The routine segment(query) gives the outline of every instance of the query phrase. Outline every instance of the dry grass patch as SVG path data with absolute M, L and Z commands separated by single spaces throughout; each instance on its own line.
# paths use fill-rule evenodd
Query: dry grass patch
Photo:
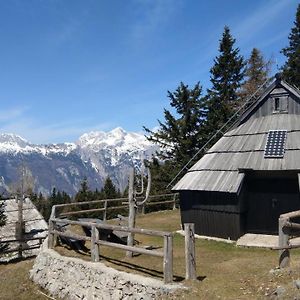
M 29 278 L 29 272 L 33 265 L 35 259 L 30 259 L 19 262 L 12 263 L 6 264 L 0 264 L 0 300 L 43 300 L 48 299 L 40 293 L 41 289 L 32 282 Z

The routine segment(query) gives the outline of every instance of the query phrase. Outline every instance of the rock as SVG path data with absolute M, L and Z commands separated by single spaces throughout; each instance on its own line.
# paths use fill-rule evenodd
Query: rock
M 83 300 L 96 299 L 126 299 L 149 300 L 157 298 L 168 298 L 168 295 L 175 291 L 176 289 L 181 287 L 179 284 L 165 285 L 162 281 L 133 274 L 131 274 L 115 270 L 106 266 L 102 263 L 92 263 L 76 258 L 64 257 L 53 250 L 45 248 L 38 256 L 30 273 L 30 277 L 33 281 L 49 291 L 52 296 L 65 299 L 79 299 Z
M 298 279 L 299 280 L 294 280 L 294 284 L 298 290 L 299 288 L 300 290 L 300 280 Z
M 283 299 L 284 293 L 285 295 L 286 289 L 284 287 L 280 286 L 278 286 L 274 291 L 272 294 L 272 299 Z

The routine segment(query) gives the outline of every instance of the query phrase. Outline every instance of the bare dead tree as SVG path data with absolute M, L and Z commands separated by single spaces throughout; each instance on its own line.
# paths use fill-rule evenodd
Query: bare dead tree
M 141 197 L 144 193 L 144 175 L 142 171 L 141 174 L 141 190 L 139 191 L 137 190 L 137 186 L 135 186 L 135 171 L 133 167 L 130 172 L 129 179 L 129 184 L 128 199 L 129 207 L 128 226 L 129 228 L 133 228 L 135 227 L 136 219 L 136 215 L 138 208 L 144 206 L 147 201 L 148 201 L 151 187 L 151 173 L 149 167 L 147 170 L 148 177 L 147 180 L 147 186 L 145 195 L 144 199 L 138 201 L 138 196 Z M 134 234 L 129 232 L 127 241 L 127 245 L 132 246 L 133 246 L 134 242 Z M 127 257 L 132 257 L 133 253 L 129 250 L 126 254 Z

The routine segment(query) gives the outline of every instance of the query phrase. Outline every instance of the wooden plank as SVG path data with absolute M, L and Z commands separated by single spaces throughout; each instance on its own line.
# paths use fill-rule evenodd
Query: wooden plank
M 300 229 L 300 224 L 292 222 L 290 222 L 286 221 L 284 225 L 284 227 L 286 227 L 292 229 Z
M 105 208 L 100 208 L 96 209 L 90 209 L 86 210 L 74 211 L 61 213 L 59 216 L 66 216 L 80 214 L 88 213 L 92 212 L 105 211 Z
M 49 222 L 48 231 L 48 246 L 50 249 L 54 248 L 54 235 L 51 231 L 55 230 L 54 229 L 54 223 L 52 219 L 50 218 Z
M 284 250 L 279 250 L 279 267 L 282 268 L 288 267 L 290 264 L 290 253 L 287 247 L 289 246 L 289 235 L 286 233 L 284 228 L 287 221 L 287 219 L 283 217 L 280 217 L 279 220 L 279 240 L 278 247 L 283 249 Z
M 295 211 L 283 214 L 280 215 L 280 218 L 284 218 L 286 219 L 290 218 L 299 217 L 300 215 L 300 210 L 296 211 Z
M 123 209 L 125 208 L 128 209 L 128 206 L 126 205 L 121 205 L 121 206 L 107 207 L 107 210 L 110 210 Z
M 120 206 L 108 207 L 93 209 L 82 210 L 78 211 L 66 212 L 60 214 L 60 216 L 65 216 L 81 214 L 95 212 L 104 211 L 106 213 L 107 210 L 115 210 L 125 208 L 129 208 L 126 206 L 122 205 Z M 105 216 L 106 219 L 106 215 Z
M 68 232 L 61 232 L 56 230 L 53 230 L 49 231 L 50 233 L 55 234 L 58 236 L 60 236 L 73 239 L 80 240 L 89 241 L 92 239 L 89 237 L 83 236 L 76 234 Z
M 164 257 L 163 261 L 164 279 L 165 284 L 170 283 L 173 281 L 173 237 L 171 236 L 165 236 L 164 239 Z
M 136 209 L 136 204 L 133 198 L 133 193 L 134 193 L 133 189 L 134 183 L 134 170 L 133 167 L 130 171 L 129 180 L 128 200 L 129 206 L 128 226 L 131 229 L 135 229 L 136 212 L 137 208 Z M 129 231 L 128 234 L 127 240 L 127 244 L 130 248 L 131 247 L 134 245 L 134 233 L 131 231 Z M 127 257 L 133 257 L 133 252 L 131 251 L 127 251 L 126 254 Z
M 106 246 L 116 248 L 132 252 L 143 254 L 160 257 L 163 257 L 164 255 L 162 252 L 153 250 L 149 250 L 139 247 L 125 245 L 113 243 L 106 241 L 100 240 L 97 242 L 99 245 Z
M 104 210 L 103 217 L 103 221 L 106 221 L 107 217 L 107 207 L 108 203 L 106 200 L 104 203 Z
M 1 250 L 0 257 L 1 255 L 2 254 L 8 253 L 19 252 L 21 250 L 23 252 L 27 250 L 39 249 L 41 246 L 42 245 L 38 245 L 34 246 L 30 246 L 25 248 L 21 247 L 21 249 L 18 245 L 18 247 L 14 249 L 10 249 L 2 251 Z
M 300 248 L 300 244 L 291 244 L 293 245 L 289 245 L 285 247 L 281 247 L 277 246 L 279 247 L 273 247 L 269 249 L 273 250 L 278 250 L 293 249 Z
M 120 231 L 138 233 L 136 234 L 141 234 L 164 237 L 165 236 L 173 236 L 173 232 L 168 232 L 152 230 L 139 228 L 131 228 L 124 226 L 113 225 L 107 224 L 101 224 L 89 222 L 83 222 L 75 221 L 67 219 L 60 219 L 56 218 L 52 220 L 52 221 L 56 223 L 63 223 L 67 224 L 85 226 L 90 227 L 94 225 L 97 227 L 95 228 L 104 229 L 115 230 Z
M 152 202 L 147 203 L 146 206 L 149 206 L 161 204 L 171 204 L 172 203 L 173 205 L 174 201 L 175 200 L 168 200 L 166 201 Z
M 24 238 L 22 241 L 24 242 L 38 240 L 43 240 L 47 237 L 37 237 L 35 238 Z M 3 244 L 13 242 L 18 242 L 21 240 L 11 239 L 9 240 L 2 240 L 1 239 L 0 244 Z
M 98 244 L 99 238 L 99 233 L 98 229 L 94 226 L 92 226 L 91 233 L 91 260 L 94 262 L 99 262 L 99 248 Z
M 89 201 L 77 202 L 62 204 L 55 205 L 56 208 L 66 207 L 79 206 L 87 204 L 91 204 L 104 203 L 105 201 L 109 202 L 122 201 L 127 200 L 127 198 L 117 198 L 113 199 L 107 199 L 95 200 Z
M 185 252 L 186 272 L 185 279 L 188 280 L 196 280 L 196 266 L 195 245 L 195 227 L 194 223 L 186 223 L 184 224 L 185 238 Z

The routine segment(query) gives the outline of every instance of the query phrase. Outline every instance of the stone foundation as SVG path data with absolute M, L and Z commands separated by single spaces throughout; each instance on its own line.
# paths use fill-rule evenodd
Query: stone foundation
M 40 253 L 36 259 L 33 268 L 30 272 L 30 276 L 32 280 L 43 288 L 49 291 L 51 295 L 61 298 L 74 300 L 79 299 L 91 300 L 92 299 L 115 299 L 153 299 L 166 297 L 181 286 L 177 284 L 171 284 L 165 285 L 162 281 L 151 278 L 144 277 L 139 275 L 122 272 L 106 266 L 102 263 L 98 262 L 88 262 L 77 258 L 63 257 L 55 251 L 47 248 L 47 240 L 46 240 Z

